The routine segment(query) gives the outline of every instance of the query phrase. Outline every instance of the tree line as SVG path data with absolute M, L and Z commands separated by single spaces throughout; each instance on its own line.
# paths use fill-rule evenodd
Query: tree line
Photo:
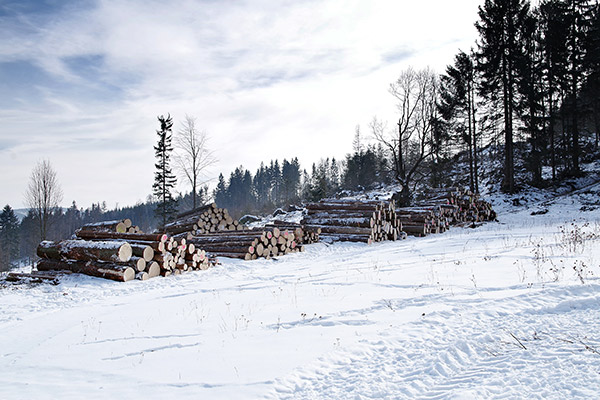
M 392 180 L 383 146 L 363 146 L 359 144 L 351 154 L 346 155 L 345 159 L 339 161 L 332 157 L 319 160 L 308 170 L 302 168 L 298 159 L 286 160 L 271 160 L 269 164 L 262 163 L 254 174 L 242 166 L 237 167 L 226 180 L 223 174 L 219 175 L 218 181 L 213 193 L 214 200 L 220 207 L 224 207 L 237 217 L 245 213 L 270 212 L 276 208 L 313 201 L 332 196 L 343 190 L 353 191 L 371 189 L 383 184 L 389 184 Z

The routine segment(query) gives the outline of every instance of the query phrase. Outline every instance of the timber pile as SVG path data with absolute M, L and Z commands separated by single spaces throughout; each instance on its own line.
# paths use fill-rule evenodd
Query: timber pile
M 103 232 L 130 233 L 143 233 L 141 229 L 137 226 L 132 225 L 131 219 L 126 218 L 128 219 L 109 221 L 102 221 L 100 222 L 87 224 L 82 227 L 81 230 Z
M 82 240 L 64 240 L 58 242 L 44 241 L 40 243 L 37 249 L 37 254 L 41 259 L 37 264 L 37 271 L 44 271 L 67 270 L 73 272 L 125 282 L 136 278 L 136 272 L 134 264 L 130 262 L 133 254 L 132 247 L 127 242 L 113 241 L 101 241 L 97 242 Z
M 402 227 L 397 217 L 393 202 L 330 199 L 325 199 L 315 203 L 307 204 L 307 214 L 301 222 L 305 230 L 320 230 L 320 237 L 330 239 L 334 241 L 354 241 L 368 243 L 389 240 L 396 240 L 404 237 L 401 231 Z
M 453 188 L 445 189 L 432 189 L 425 193 L 422 199 L 413 207 L 396 208 L 396 213 L 402 224 L 402 230 L 412 236 L 423 236 L 433 233 L 443 233 L 451 226 L 461 226 L 495 220 L 497 216 L 490 203 L 483 200 L 477 194 L 465 189 Z
M 218 256 L 248 260 L 253 260 L 261 257 L 269 259 L 273 257 L 284 255 L 291 253 L 303 251 L 304 247 L 297 242 L 297 236 L 298 232 L 286 229 L 281 229 L 277 227 L 267 227 L 263 228 L 239 230 L 237 231 L 224 231 L 193 235 L 187 234 L 187 242 L 202 248 L 214 256 Z
M 37 271 L 68 271 L 125 282 L 133 279 L 146 280 L 160 275 L 167 276 L 173 274 L 177 275 L 185 271 L 204 270 L 217 263 L 216 258 L 207 255 L 205 250 L 197 248 L 192 244 L 186 244 L 185 239 L 178 241 L 164 234 L 121 233 L 90 229 L 85 226 L 76 232 L 77 239 L 56 242 L 44 241 L 38 246 L 37 253 L 41 259 L 37 264 Z
M 227 209 L 217 207 L 215 203 L 214 203 L 189 211 L 177 215 L 175 220 L 165 225 L 163 231 L 170 235 L 175 235 L 190 232 L 193 234 L 201 234 L 212 233 L 220 231 L 233 231 L 242 230 L 243 226 L 239 222 L 231 217 Z
M 79 238 L 87 240 L 113 240 L 122 241 L 130 244 L 133 250 L 136 262 L 143 263 L 139 258 L 143 258 L 152 268 L 147 277 L 143 273 L 140 279 L 146 279 L 160 275 L 167 276 L 173 274 L 177 275 L 183 272 L 197 270 L 204 270 L 216 264 L 216 259 L 207 256 L 206 252 L 192 244 L 187 244 L 185 239 L 170 237 L 166 234 L 120 234 L 79 230 L 76 234 Z M 138 268 L 138 272 L 144 273 L 143 264 Z
M 321 228 L 312 229 L 309 227 L 305 227 L 300 224 L 277 220 L 275 220 L 270 224 L 265 225 L 265 228 L 272 229 L 272 228 L 285 229 L 294 232 L 295 239 L 298 244 L 310 244 L 317 243 L 319 240 L 321 232 Z

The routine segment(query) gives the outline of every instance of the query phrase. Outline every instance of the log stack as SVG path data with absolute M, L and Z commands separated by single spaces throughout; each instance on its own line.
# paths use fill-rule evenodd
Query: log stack
M 217 207 L 215 203 L 210 204 L 178 215 L 175 220 L 165 225 L 163 231 L 170 235 L 175 235 L 183 233 L 201 234 L 212 233 L 222 231 L 233 231 L 242 230 L 243 226 L 236 220 L 231 217 L 227 209 Z
M 354 241 L 368 243 L 389 240 L 396 240 L 403 237 L 401 230 L 402 226 L 397 217 L 393 202 L 334 199 L 325 199 L 315 203 L 307 204 L 307 214 L 301 223 L 304 229 L 313 230 L 320 230 L 320 238 L 327 238 L 334 241 Z
M 114 226 L 118 224 L 94 224 L 91 228 L 87 225 L 76 231 L 76 239 L 54 242 L 46 241 L 39 244 L 37 251 L 38 255 L 41 259 L 37 265 L 38 271 L 51 271 L 62 270 L 80 273 L 124 282 L 134 279 L 144 280 L 158 276 L 176 275 L 186 271 L 203 270 L 215 265 L 217 261 L 215 257 L 207 255 L 206 251 L 198 248 L 192 244 L 186 244 L 185 239 L 178 241 L 174 238 L 164 234 L 121 233 L 115 232 L 110 229 L 98 229 L 99 226 Z
M 272 223 L 265 225 L 265 228 L 271 229 L 274 228 L 289 230 L 294 232 L 295 239 L 298 244 L 306 245 L 316 243 L 319 241 L 321 230 L 320 228 L 312 229 L 309 227 L 302 226 L 301 224 L 277 220 L 273 220 Z
M 141 229 L 137 226 L 132 225 L 131 219 L 127 218 L 126 219 L 109 221 L 104 221 L 93 223 L 86 224 L 80 229 L 87 231 L 107 232 L 118 233 L 143 233 Z
M 257 229 L 248 229 L 236 231 L 224 231 L 187 236 L 187 242 L 202 248 L 212 255 L 222 257 L 236 258 L 246 260 L 253 260 L 259 258 L 270 258 L 302 251 L 304 250 L 303 246 L 298 243 L 296 239 L 297 232 L 286 229 L 281 229 L 277 227 L 266 227 Z
M 478 194 L 465 189 L 453 188 L 431 189 L 423 194 L 413 207 L 396 208 L 396 213 L 402 224 L 402 228 L 407 234 L 415 236 L 425 236 L 432 233 L 443 233 L 451 226 L 461 226 L 495 220 L 497 215 L 493 210 L 491 204 L 481 199 Z
M 37 254 L 41 259 L 37 264 L 37 271 L 70 270 L 68 271 L 125 282 L 135 278 L 136 272 L 134 264 L 130 262 L 133 254 L 132 248 L 128 243 L 119 241 L 100 241 L 96 242 L 81 240 L 66 240 L 58 242 L 42 241 L 37 248 Z
M 185 239 L 170 237 L 166 234 L 120 234 L 79 230 L 76 235 L 80 238 L 88 240 L 104 240 L 108 239 L 127 242 L 131 245 L 135 256 L 144 258 L 149 263 L 154 265 L 152 271 L 147 271 L 149 275 L 148 277 L 142 274 L 141 279 L 145 279 L 160 275 L 167 276 L 183 272 L 197 270 L 204 270 L 216 264 L 217 260 L 213 258 L 207 257 L 206 252 L 192 244 L 192 245 L 187 244 Z M 137 272 L 144 272 L 142 269 Z

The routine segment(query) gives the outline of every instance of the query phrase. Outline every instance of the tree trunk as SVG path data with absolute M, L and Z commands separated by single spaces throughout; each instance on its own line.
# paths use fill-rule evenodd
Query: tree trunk
M 37 255 L 42 258 L 53 259 L 58 260 L 65 259 L 87 261 L 95 261 L 99 260 L 113 262 L 124 262 L 129 261 L 132 256 L 132 248 L 127 242 L 117 241 L 93 242 L 81 240 L 65 240 L 58 242 L 44 241 L 40 243 L 37 249 Z
M 65 260 L 43 259 L 38 262 L 37 267 L 38 271 L 67 270 L 74 272 L 102 278 L 125 282 L 135 278 L 135 271 L 133 267 L 98 261 L 85 261 Z

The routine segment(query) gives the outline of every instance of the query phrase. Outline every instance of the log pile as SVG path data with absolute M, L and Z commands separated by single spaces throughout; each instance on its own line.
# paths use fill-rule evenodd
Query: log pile
M 146 280 L 160 275 L 164 276 L 177 275 L 185 271 L 204 270 L 217 263 L 216 258 L 207 255 L 205 251 L 192 244 L 186 244 L 185 239 L 179 241 L 165 234 L 119 233 L 109 229 L 99 229 L 99 223 L 91 226 L 87 225 L 76 231 L 76 239 L 55 242 L 45 241 L 38 245 L 37 254 L 41 259 L 37 264 L 37 271 L 68 271 L 125 282 L 133 279 Z M 117 226 L 111 223 L 102 226 Z
M 96 242 L 81 240 L 66 240 L 58 242 L 42 241 L 37 248 L 37 254 L 41 259 L 37 264 L 37 271 L 44 271 L 67 270 L 74 272 L 124 282 L 134 279 L 136 275 L 135 263 L 131 262 L 133 252 L 131 246 L 127 242 L 115 241 L 100 241 Z
M 175 220 L 165 225 L 163 231 L 170 235 L 175 235 L 189 232 L 196 235 L 223 231 L 233 231 L 242 230 L 243 226 L 236 220 L 231 217 L 227 209 L 217 207 L 215 203 L 210 204 L 178 215 Z
M 81 230 L 102 232 L 125 233 L 143 233 L 141 229 L 137 226 L 132 225 L 131 219 L 126 219 L 110 221 L 105 221 L 87 224 L 82 227 Z
M 274 220 L 271 224 L 267 224 L 264 228 L 273 229 L 271 228 L 285 229 L 294 232 L 295 239 L 298 244 L 302 244 L 304 245 L 316 243 L 319 241 L 321 230 L 320 228 L 312 229 L 309 227 L 305 227 L 298 223 L 286 222 L 287 221 Z
M 396 213 L 402 224 L 402 228 L 407 234 L 415 236 L 423 236 L 433 233 L 443 233 L 451 226 L 463 226 L 495 220 L 497 216 L 490 203 L 483 200 L 477 194 L 465 189 L 453 188 L 445 189 L 432 189 L 423 194 L 422 199 L 416 202 L 416 206 L 410 207 L 397 208 Z
M 197 270 L 204 270 L 216 264 L 217 260 L 207 256 L 206 252 L 192 244 L 188 244 L 185 239 L 180 238 L 170 237 L 166 234 L 119 234 L 100 232 L 93 232 L 80 230 L 76 233 L 79 238 L 90 240 L 104 240 L 108 239 L 122 241 L 129 243 L 132 247 L 134 256 L 143 257 L 149 264 L 156 265 L 151 271 L 147 271 L 149 275 L 148 277 L 142 274 L 141 279 L 150 278 L 158 275 L 167 276 L 173 274 L 177 275 L 183 272 Z M 144 272 L 142 269 L 137 272 Z M 140 262 L 138 257 L 137 261 Z
M 301 222 L 304 229 L 315 231 L 319 229 L 321 238 L 327 238 L 334 241 L 354 241 L 368 243 L 389 240 L 396 240 L 404 237 L 401 231 L 402 226 L 397 218 L 393 202 L 330 199 L 325 199 L 315 203 L 307 204 L 307 214 Z
M 305 250 L 303 246 L 297 242 L 297 235 L 302 233 L 293 230 L 283 229 L 276 227 L 266 227 L 257 229 L 248 229 L 236 231 L 224 231 L 187 236 L 187 242 L 202 248 L 212 255 L 222 257 L 236 258 L 246 260 L 252 260 L 263 257 L 268 259 L 275 257 Z

